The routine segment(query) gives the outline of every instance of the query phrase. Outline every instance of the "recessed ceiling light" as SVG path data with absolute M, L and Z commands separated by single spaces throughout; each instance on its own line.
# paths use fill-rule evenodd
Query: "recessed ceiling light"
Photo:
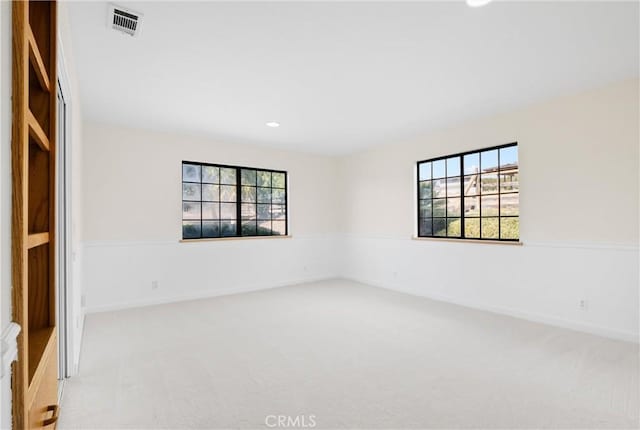
M 479 7 L 484 6 L 491 2 L 493 0 L 466 0 L 467 5 L 471 7 Z
M 268 121 L 270 122 L 266 122 L 266 126 L 270 127 L 275 128 L 280 126 L 280 123 L 275 121 Z

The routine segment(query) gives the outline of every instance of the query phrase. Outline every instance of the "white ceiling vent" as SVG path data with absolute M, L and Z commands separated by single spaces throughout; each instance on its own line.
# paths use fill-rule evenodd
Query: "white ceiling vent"
M 143 15 L 142 14 L 129 9 L 114 5 L 109 5 L 108 23 L 108 27 L 116 31 L 135 37 L 139 35 L 141 28 Z

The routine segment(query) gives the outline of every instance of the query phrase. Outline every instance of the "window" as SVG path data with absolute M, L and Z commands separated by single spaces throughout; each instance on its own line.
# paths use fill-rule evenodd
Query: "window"
M 288 235 L 287 216 L 287 173 L 282 171 L 199 163 L 182 161 L 182 239 L 191 239 L 248 236 Z
M 517 142 L 506 145 L 418 162 L 418 237 L 424 237 L 515 241 L 519 240 L 519 186 L 518 151 Z

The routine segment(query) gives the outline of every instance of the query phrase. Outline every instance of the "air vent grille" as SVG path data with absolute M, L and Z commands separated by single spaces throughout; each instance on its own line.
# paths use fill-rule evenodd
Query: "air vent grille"
M 138 35 L 140 31 L 142 16 L 143 15 L 128 9 L 113 5 L 110 5 L 109 19 L 108 23 L 111 28 L 115 30 L 134 37 Z

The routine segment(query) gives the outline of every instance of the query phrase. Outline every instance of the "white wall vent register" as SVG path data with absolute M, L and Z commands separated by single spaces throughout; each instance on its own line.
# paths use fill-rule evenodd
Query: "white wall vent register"
M 109 6 L 108 23 L 108 27 L 119 32 L 135 37 L 139 35 L 141 28 L 143 15 L 130 9 L 110 4 Z

